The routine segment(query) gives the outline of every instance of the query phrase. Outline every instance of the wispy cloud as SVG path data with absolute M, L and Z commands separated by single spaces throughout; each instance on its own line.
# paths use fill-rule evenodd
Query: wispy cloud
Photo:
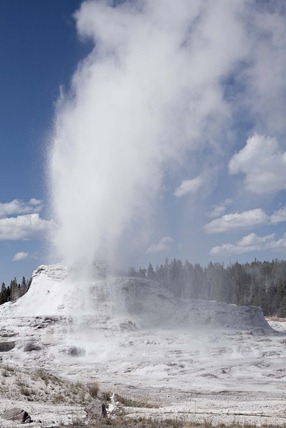
M 13 256 L 12 261 L 22 261 L 27 259 L 28 257 L 29 259 L 29 253 L 25 252 L 19 252 L 17 253 Z
M 167 236 L 161 238 L 158 243 L 154 243 L 150 245 L 146 251 L 146 254 L 158 253 L 161 252 L 168 251 L 173 241 L 173 240 L 171 237 Z
M 231 175 L 242 173 L 246 176 L 244 180 L 246 189 L 257 194 L 261 194 L 286 189 L 286 152 L 281 152 L 276 139 L 271 137 L 256 134 L 248 139 L 245 147 L 233 156 L 229 163 L 229 171 Z
M 267 215 L 263 210 L 259 208 L 238 213 L 226 214 L 220 217 L 213 220 L 205 225 L 204 230 L 208 233 L 221 233 L 233 231 L 238 230 L 243 230 L 264 225 L 270 224 L 274 225 L 286 221 L 286 207 L 284 207 L 274 212 L 270 215 Z
M 286 221 L 286 208 L 285 206 L 280 209 L 276 211 L 270 216 L 270 220 L 271 224 L 277 224 Z
M 51 230 L 52 226 L 52 222 L 40 218 L 38 213 L 20 216 L 5 218 L 0 219 L 0 240 L 21 240 L 40 239 L 44 239 Z
M 188 180 L 183 180 L 179 187 L 175 190 L 174 195 L 177 197 L 181 197 L 191 193 L 196 193 L 201 187 L 203 183 L 203 180 L 201 176 Z
M 236 254 L 240 254 L 249 253 L 254 251 L 273 250 L 286 250 L 286 235 L 285 233 L 281 239 L 275 239 L 275 234 L 268 235 L 262 236 L 258 236 L 254 233 L 250 233 L 252 234 L 247 235 L 240 240 L 233 244 L 229 243 L 225 243 L 219 246 L 216 246 L 211 249 L 210 254 L 215 256 L 220 255 Z
M 213 206 L 213 210 L 207 213 L 207 217 L 214 218 L 216 218 L 222 216 L 226 210 L 228 206 L 232 204 L 234 200 L 230 199 L 226 199 L 226 200 L 221 203 L 221 204 Z

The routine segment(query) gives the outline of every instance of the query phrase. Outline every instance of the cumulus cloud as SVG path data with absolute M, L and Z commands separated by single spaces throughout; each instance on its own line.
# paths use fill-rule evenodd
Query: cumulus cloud
M 229 172 L 233 175 L 242 172 L 245 176 L 245 183 L 246 189 L 253 192 L 253 193 L 260 194 L 286 189 L 286 152 L 281 152 L 276 139 L 271 137 L 256 134 L 248 139 L 245 147 L 232 157 L 229 163 Z
M 34 198 L 31 198 L 30 200 L 26 202 L 18 199 L 15 199 L 9 202 L 5 203 L 0 203 L 0 217 L 4 217 L 14 215 L 27 214 L 34 213 L 38 213 L 41 211 L 42 207 L 42 201 Z
M 33 214 L 23 215 L 20 216 L 5 218 L 0 219 L 0 240 L 19 240 L 42 239 L 47 238 L 47 234 L 50 233 L 52 226 L 51 222 L 40 218 L 38 213 Z
M 219 218 L 215 219 L 210 222 L 206 224 L 204 228 L 207 233 L 216 233 L 229 232 L 229 231 L 246 229 L 265 224 L 269 223 L 269 218 L 262 209 L 259 208 L 239 213 L 226 214 Z
M 219 246 L 216 246 L 211 249 L 210 254 L 215 256 L 217 255 L 240 254 L 249 253 L 254 251 L 271 250 L 286 250 L 286 235 L 285 233 L 281 239 L 275 239 L 275 234 L 267 235 L 260 237 L 255 234 L 256 233 L 251 233 L 235 243 L 236 244 L 226 243 Z
M 241 230 L 259 226 L 264 225 L 274 225 L 286 221 L 286 208 L 285 206 L 275 211 L 270 215 L 268 215 L 260 208 L 242 212 L 240 213 L 236 213 L 226 214 L 220 217 L 213 220 L 205 225 L 204 230 L 208 233 L 220 233 L 232 231 L 237 230 Z
M 21 261 L 25 260 L 30 257 L 29 253 L 25 252 L 19 252 L 15 254 L 12 259 L 14 261 Z
M 173 241 L 174 240 L 170 237 L 168 236 L 161 238 L 158 243 L 154 243 L 150 245 L 148 249 L 146 250 L 146 254 L 158 253 L 161 252 L 168 251 Z
M 254 251 L 258 251 L 263 249 L 268 248 L 269 245 L 273 245 L 274 239 L 274 235 L 267 235 L 262 237 L 258 237 L 255 233 L 251 233 L 235 243 L 236 244 L 225 243 L 220 246 L 216 246 L 211 249 L 210 253 L 211 255 L 230 254 L 239 254 L 248 253 Z
M 175 190 L 174 194 L 176 197 L 180 197 L 184 196 L 188 194 L 197 192 L 201 187 L 203 183 L 203 181 L 202 177 L 196 177 L 196 178 L 188 180 L 183 180 L 179 187 Z

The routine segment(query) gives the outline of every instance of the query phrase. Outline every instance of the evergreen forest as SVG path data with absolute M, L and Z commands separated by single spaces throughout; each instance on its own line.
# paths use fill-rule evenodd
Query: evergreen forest
M 10 301 L 14 301 L 21 297 L 22 296 L 27 292 L 29 288 L 31 283 L 31 279 L 27 281 L 25 277 L 23 277 L 21 283 L 18 283 L 17 279 L 15 277 L 14 279 L 10 281 L 10 285 L 6 286 L 7 285 L 3 282 L 2 282 L 0 294 L 0 305 L 6 302 Z
M 256 260 L 250 263 L 241 264 L 237 262 L 226 266 L 223 264 L 210 262 L 207 267 L 203 267 L 198 264 L 192 264 L 188 261 L 183 262 L 176 259 L 170 260 L 166 259 L 164 264 L 154 267 L 150 263 L 147 269 L 143 268 L 136 269 L 132 267 L 129 270 L 129 276 L 137 276 L 156 281 L 159 286 L 166 288 L 176 296 L 180 298 L 213 300 L 240 305 L 253 305 L 260 306 L 266 316 L 271 316 L 286 317 L 286 261 L 274 260 L 261 262 Z

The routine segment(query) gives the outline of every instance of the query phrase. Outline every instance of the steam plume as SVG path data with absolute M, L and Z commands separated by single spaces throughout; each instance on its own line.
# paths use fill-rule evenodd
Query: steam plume
M 118 255 L 147 248 L 149 234 L 155 225 L 156 211 L 163 198 L 164 183 L 169 171 L 178 179 L 193 179 L 197 171 L 189 171 L 188 177 L 181 177 L 179 173 L 187 155 L 191 158 L 207 149 L 213 157 L 219 157 L 224 148 L 222 137 L 232 119 L 233 105 L 229 97 L 225 96 L 226 81 L 239 69 L 250 66 L 248 61 L 253 49 L 251 34 L 246 29 L 247 17 L 255 15 L 254 2 L 221 0 L 212 1 L 196 0 L 137 0 L 121 2 L 115 6 L 109 1 L 86 1 L 75 14 L 78 37 L 90 39 L 95 43 L 92 52 L 78 67 L 73 77 L 70 91 L 62 95 L 58 107 L 49 167 L 53 210 L 57 228 L 54 241 L 59 256 L 69 264 L 90 263 L 95 259 L 112 259 Z M 200 174 L 210 164 L 206 156 Z M 251 80 L 259 66 L 252 69 Z M 178 180 L 170 194 L 178 187 Z M 255 27 L 253 39 L 257 40 Z

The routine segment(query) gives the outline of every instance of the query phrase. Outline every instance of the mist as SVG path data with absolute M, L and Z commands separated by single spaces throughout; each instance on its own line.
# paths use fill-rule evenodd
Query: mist
M 161 0 L 121 1 L 115 6 L 109 1 L 85 1 L 74 15 L 78 37 L 93 42 L 93 50 L 78 66 L 72 78 L 70 88 L 62 90 L 58 102 L 48 168 L 52 213 L 57 226 L 52 238 L 53 250 L 58 258 L 71 266 L 84 265 L 88 267 L 96 260 L 105 260 L 112 264 L 129 260 L 144 252 L 149 246 L 152 235 L 168 214 L 164 209 L 164 199 L 180 197 L 194 187 L 186 184 L 198 183 L 205 188 L 206 193 L 211 192 L 218 165 L 236 140 L 231 129 L 235 115 L 241 109 L 246 109 L 255 118 L 255 123 L 272 123 L 272 129 L 281 131 L 282 123 L 277 116 L 274 124 L 258 102 L 269 89 L 266 82 L 258 78 L 268 66 L 262 53 L 262 46 L 271 60 L 271 47 L 276 39 L 260 40 L 261 25 L 259 18 L 268 16 L 268 32 L 273 32 L 277 22 L 275 11 L 256 7 L 256 2 L 220 0 L 215 1 Z M 236 99 L 230 96 L 230 87 L 237 89 L 243 78 L 244 85 Z M 180 222 L 185 217 L 182 212 L 177 212 L 175 221 Z M 247 93 L 251 93 L 252 99 L 248 100 Z M 179 190 L 181 181 L 184 191 Z

